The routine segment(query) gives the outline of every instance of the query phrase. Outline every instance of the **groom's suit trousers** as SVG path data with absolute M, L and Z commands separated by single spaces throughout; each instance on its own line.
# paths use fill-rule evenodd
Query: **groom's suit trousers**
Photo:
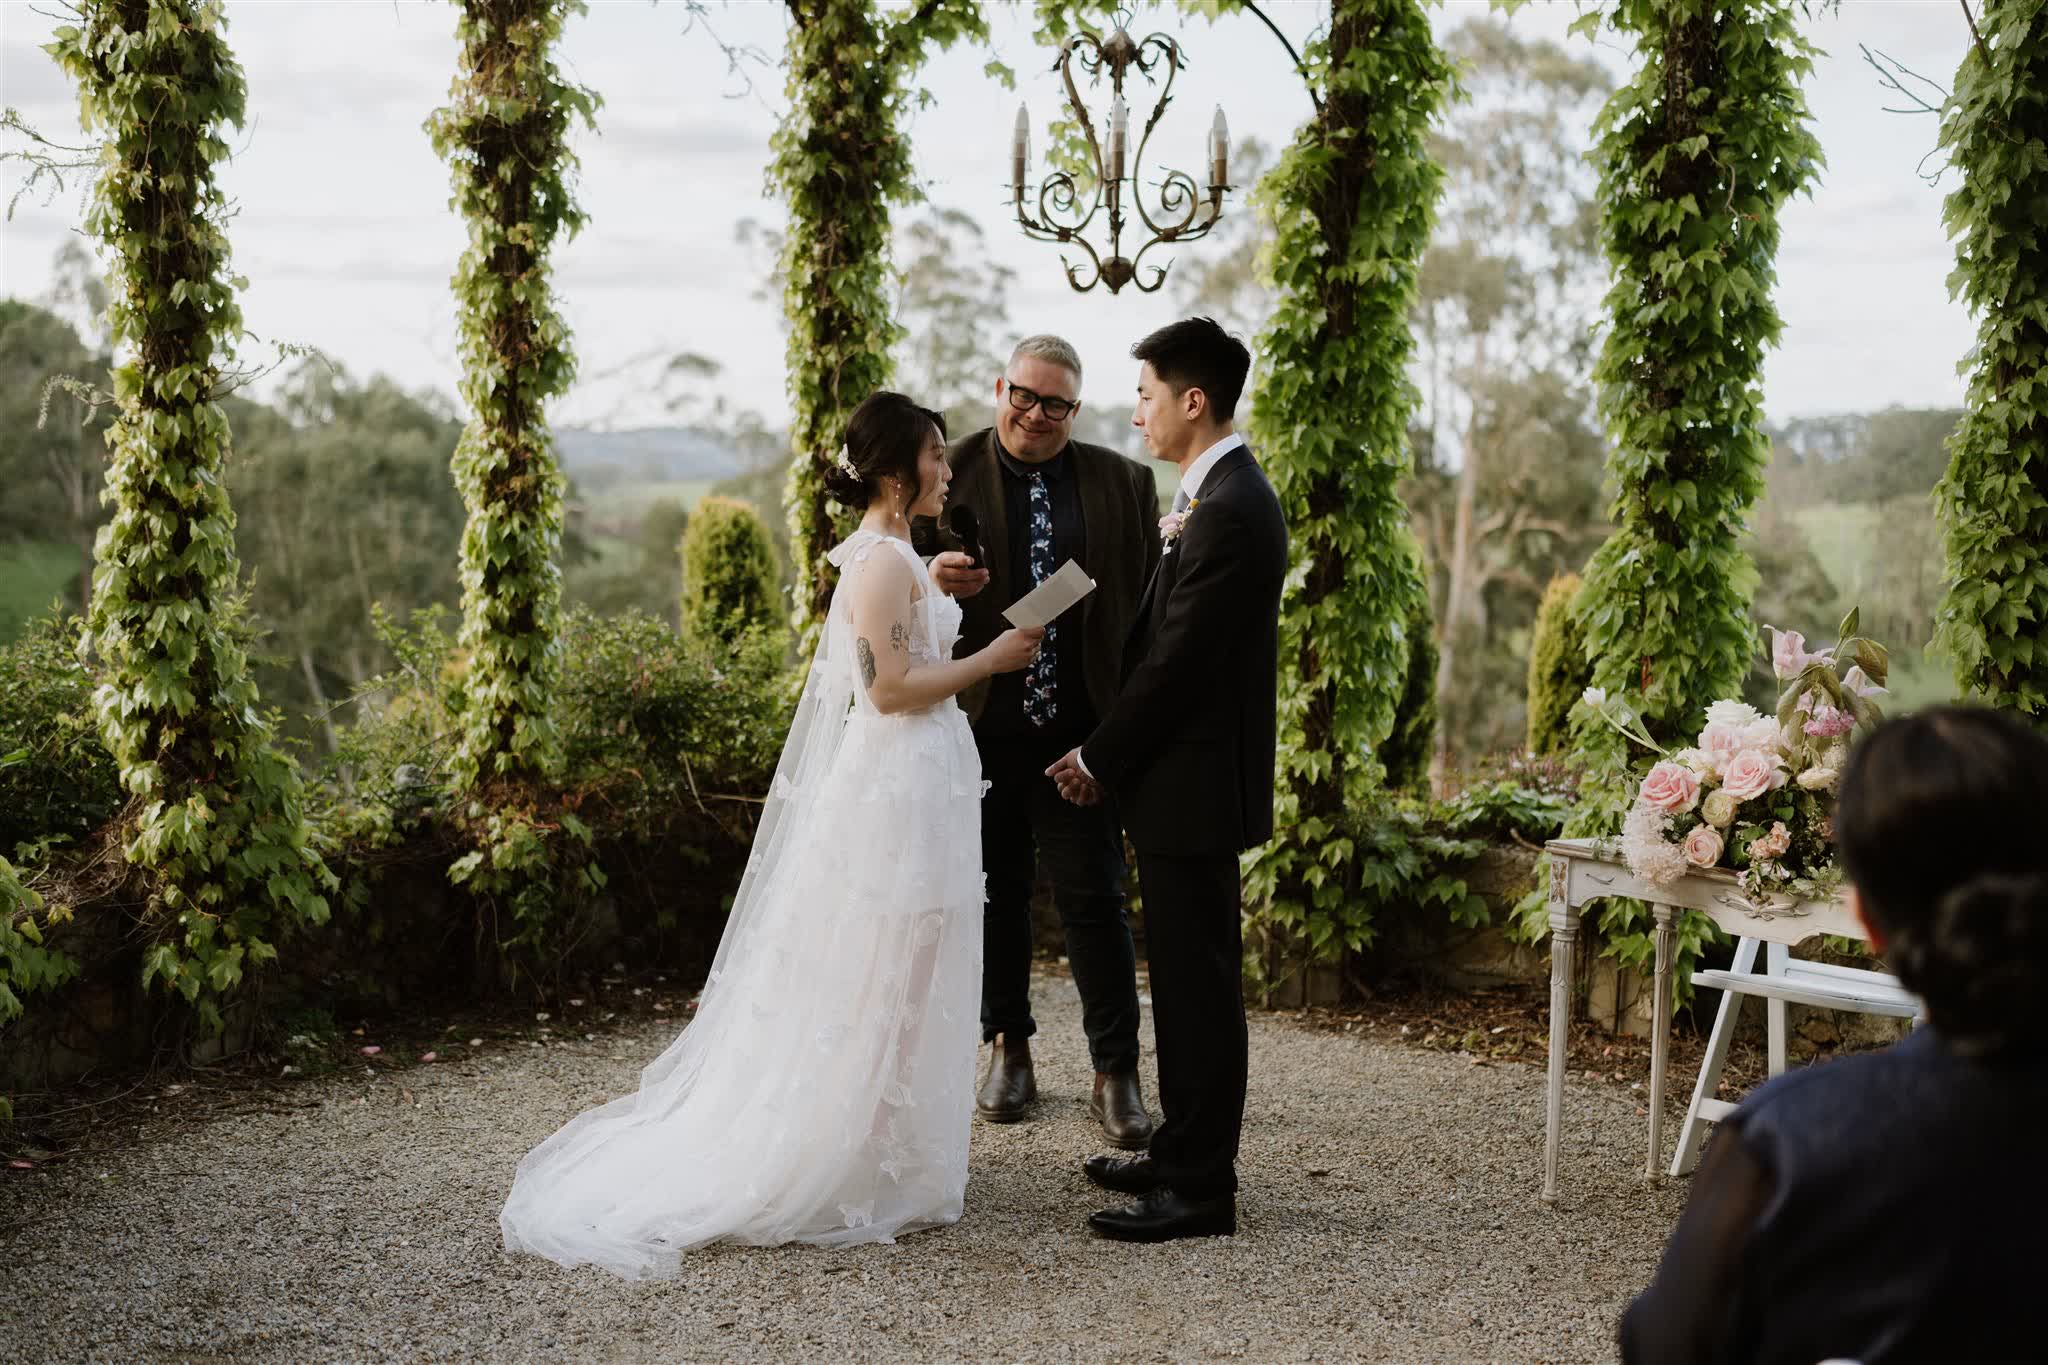
M 1149 1155 L 1166 1186 L 1198 1200 L 1236 1192 L 1235 1164 L 1245 1103 L 1248 1068 L 1248 1032 L 1239 986 L 1242 964 L 1239 865 L 1235 852 L 1186 856 L 1137 849 L 1137 863 L 1146 912 L 1147 947 L 1162 1121 L 1152 1137 Z

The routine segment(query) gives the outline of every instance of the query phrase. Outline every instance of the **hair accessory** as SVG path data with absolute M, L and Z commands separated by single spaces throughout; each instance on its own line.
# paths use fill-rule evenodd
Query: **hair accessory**
M 848 445 L 842 444 L 835 463 L 837 469 L 849 477 L 857 480 L 861 477 L 850 456 Z

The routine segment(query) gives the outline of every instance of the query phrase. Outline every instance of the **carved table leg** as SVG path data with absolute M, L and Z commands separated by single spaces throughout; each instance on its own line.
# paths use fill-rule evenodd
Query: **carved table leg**
M 1551 863 L 1551 891 L 1548 914 L 1551 937 L 1550 1041 L 1547 1078 L 1547 1104 L 1545 1166 L 1542 1200 L 1555 1203 L 1558 1193 L 1558 1163 L 1575 952 L 1578 925 L 1568 906 L 1568 860 L 1553 855 Z
M 1649 1104 L 1649 1149 L 1645 1177 L 1650 1184 L 1658 1183 L 1660 1177 L 1662 1136 L 1672 997 L 1672 971 L 1675 946 L 1675 919 L 1678 909 L 1668 904 L 1654 904 L 1655 973 L 1654 977 L 1651 1070 Z

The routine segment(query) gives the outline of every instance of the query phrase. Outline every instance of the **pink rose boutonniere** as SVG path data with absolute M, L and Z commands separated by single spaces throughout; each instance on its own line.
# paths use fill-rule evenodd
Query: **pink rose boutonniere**
M 1158 525 L 1163 546 L 1170 550 L 1183 533 L 1187 522 L 1199 505 L 1199 498 L 1190 501 L 1186 509 L 1163 516 L 1159 519 Z

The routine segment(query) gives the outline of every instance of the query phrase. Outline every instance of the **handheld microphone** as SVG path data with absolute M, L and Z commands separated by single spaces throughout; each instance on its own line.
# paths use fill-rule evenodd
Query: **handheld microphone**
M 947 521 L 952 534 L 959 541 L 964 552 L 971 556 L 977 569 L 987 567 L 983 553 L 978 519 L 971 508 L 964 504 L 958 504 L 947 509 Z

